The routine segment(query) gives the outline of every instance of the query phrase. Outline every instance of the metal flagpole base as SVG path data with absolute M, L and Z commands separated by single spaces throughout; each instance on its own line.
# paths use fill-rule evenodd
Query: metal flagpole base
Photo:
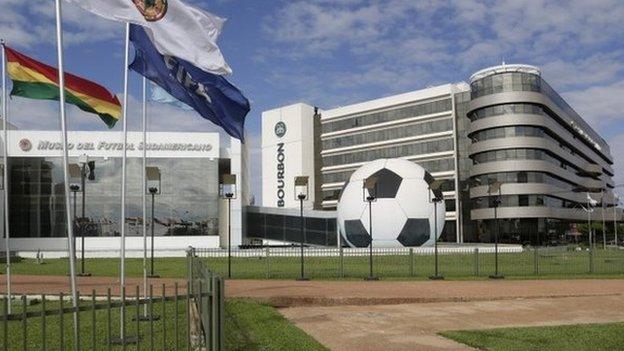
M 505 279 L 506 278 L 502 275 L 498 275 L 495 274 L 491 275 L 490 274 L 489 278 L 495 280 Z
M 139 316 L 138 321 L 144 322 L 147 321 L 156 321 L 160 320 L 160 316 L 154 314 L 150 316 L 148 315 L 143 315 Z M 137 318 L 135 317 L 132 318 L 133 321 L 137 321 Z
M 129 345 L 138 343 L 139 337 L 137 336 L 127 336 L 123 338 L 115 338 L 111 340 L 111 343 L 115 345 Z
M 441 275 L 432 275 L 428 277 L 430 281 L 431 280 L 444 280 L 444 277 Z
M 310 279 L 306 277 L 300 277 L 295 280 L 299 281 L 309 281 Z
M 156 274 L 151 274 L 153 275 L 147 275 L 147 278 L 160 278 L 160 275 Z
M 92 275 L 91 273 L 84 272 L 82 273 L 77 273 L 76 275 L 80 277 L 88 277 Z
M 379 277 L 373 276 L 367 276 L 369 277 L 365 277 L 364 280 L 367 281 L 378 281 L 379 279 Z

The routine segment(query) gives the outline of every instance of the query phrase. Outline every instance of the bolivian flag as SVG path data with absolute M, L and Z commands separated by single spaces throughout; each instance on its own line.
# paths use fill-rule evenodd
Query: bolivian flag
M 59 100 L 60 94 L 58 80 L 58 70 L 53 67 L 46 65 L 5 46 L 9 76 L 13 82 L 13 88 L 10 96 L 18 96 L 35 99 Z M 65 82 L 66 102 L 75 105 L 83 111 L 96 114 L 105 122 L 108 127 L 112 128 L 121 116 L 121 105 L 118 98 L 101 85 L 65 72 Z

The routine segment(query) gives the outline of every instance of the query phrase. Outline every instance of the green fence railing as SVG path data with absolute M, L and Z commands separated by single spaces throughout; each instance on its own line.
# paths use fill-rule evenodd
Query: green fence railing
M 65 295 L 22 295 L 11 301 L 5 297 L 1 301 L 1 315 L 0 350 L 195 350 L 224 350 L 224 308 L 225 292 L 223 279 L 209 270 L 190 249 L 187 256 L 189 268 L 187 286 L 180 286 L 176 283 L 168 288 L 164 285 L 156 287 L 159 291 L 154 295 L 154 285 L 149 285 L 146 293 L 136 285 L 130 294 L 126 294 L 126 288 L 121 288 L 118 294 L 113 294 L 110 288 L 103 294 L 98 295 L 94 289 L 89 295 L 79 295 L 77 308 Z M 9 315 L 9 302 L 13 306 Z

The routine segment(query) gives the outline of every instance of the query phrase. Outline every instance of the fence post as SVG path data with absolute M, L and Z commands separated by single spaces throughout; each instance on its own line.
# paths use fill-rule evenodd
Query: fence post
M 593 250 L 590 246 L 589 251 L 589 273 L 592 274 L 594 273 L 594 259 Z
M 219 299 L 219 341 L 220 339 L 219 346 L 219 350 L 225 350 L 225 292 L 225 281 L 222 279 L 220 279 L 219 292 L 218 301 Z
M 474 250 L 474 272 L 475 276 L 479 276 L 479 250 L 480 249 L 476 248 Z
M 8 295 L 3 299 L 3 333 L 4 339 L 3 343 L 4 347 L 3 349 L 6 351 L 10 350 L 9 349 L 8 330 L 8 312 L 9 306 L 8 304 L 10 303 Z
M 211 279 L 210 299 L 211 311 L 209 319 L 210 319 L 210 333 L 212 334 L 211 341 L 211 346 L 207 349 L 214 350 L 218 350 L 219 343 L 218 326 L 218 314 L 220 306 L 218 304 L 218 300 L 219 278 L 213 275 Z
M 192 294 L 193 286 L 193 262 L 192 262 L 194 254 L 194 248 L 191 246 L 189 246 L 186 251 L 187 253 L 187 270 L 188 275 L 189 289 L 186 294 Z
M 412 277 L 414 276 L 414 252 L 412 247 L 410 247 L 409 250 L 409 276 Z
M 534 247 L 534 273 L 535 275 L 539 275 L 539 249 L 536 247 Z
M 266 257 L 266 278 L 269 279 L 270 279 L 270 247 L 266 247 L 265 253 Z
M 340 268 L 339 266 L 340 272 L 340 278 L 344 278 L 344 253 L 342 245 L 339 248 L 339 262 Z

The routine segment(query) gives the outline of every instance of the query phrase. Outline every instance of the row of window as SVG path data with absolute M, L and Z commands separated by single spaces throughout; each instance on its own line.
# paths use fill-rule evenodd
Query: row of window
M 539 92 L 541 88 L 541 78 L 537 75 L 528 73 L 516 72 L 508 72 L 506 73 L 494 74 L 472 82 L 471 87 L 471 98 L 474 99 L 482 96 L 509 91 L 532 91 Z
M 545 135 L 545 131 L 541 128 L 532 126 L 510 126 L 506 127 L 501 127 L 482 130 L 471 135 L 470 137 L 473 143 L 486 140 L 503 138 L 514 137 L 542 137 Z
M 473 82 L 471 85 L 471 98 L 474 99 L 482 96 L 509 91 L 530 91 L 539 92 L 547 96 L 573 120 L 575 124 L 580 126 L 591 138 L 592 141 L 587 143 L 593 148 L 592 143 L 598 143 L 605 153 L 610 149 L 606 143 L 555 90 L 545 81 L 539 76 L 534 74 L 517 72 L 508 72 L 488 76 Z
M 371 143 L 376 142 L 416 136 L 453 130 L 453 118 L 446 118 L 442 120 L 429 121 L 408 125 L 403 125 L 396 127 L 385 129 L 366 132 L 353 135 L 344 136 L 340 136 L 322 141 L 322 148 L 325 150 L 341 147 Z
M 477 120 L 489 117 L 502 115 L 513 114 L 529 114 L 546 115 L 546 112 L 538 105 L 526 103 L 517 103 L 513 104 L 505 104 L 490 106 L 478 109 L 468 114 L 468 118 L 473 122 Z
M 323 193 L 323 201 L 335 201 L 339 200 L 341 191 L 342 190 L 336 189 L 334 190 L 325 190 L 321 193 Z M 451 191 L 455 191 L 455 186 L 454 181 L 451 179 L 441 184 L 440 190 L 444 192 Z M 446 206 L 446 211 L 455 211 L 455 199 L 449 199 L 445 200 Z
M 322 129 L 323 133 L 328 133 L 353 128 L 376 124 L 396 120 L 437 113 L 452 110 L 452 104 L 451 99 L 445 99 L 436 101 L 414 105 L 378 112 L 371 113 L 339 120 L 328 122 L 323 124 Z
M 542 207 L 540 206 L 556 208 L 578 208 L 580 204 L 576 202 L 545 195 L 505 195 L 501 196 L 492 196 L 476 198 L 472 199 L 471 204 L 473 209 L 491 208 L 496 207 L 496 201 L 499 200 L 499 207 Z
M 424 161 L 415 162 L 424 168 L 431 173 L 449 171 L 454 171 L 454 158 L 445 158 L 443 159 L 439 159 Z M 354 170 L 349 170 L 347 171 L 328 173 L 323 174 L 323 183 L 327 184 L 328 183 L 343 182 L 347 181 L 350 177 Z
M 543 172 L 533 172 L 521 171 L 519 172 L 503 172 L 487 174 L 472 177 L 469 181 L 471 187 L 488 185 L 495 182 L 508 183 L 540 183 L 552 185 L 564 189 L 572 189 L 576 185 L 562 179 Z
M 439 139 L 400 145 L 388 146 L 380 148 L 335 155 L 323 156 L 323 167 L 347 164 L 365 162 L 382 158 L 395 158 L 407 156 L 424 154 L 448 151 L 452 151 L 454 146 L 452 138 Z
M 506 149 L 504 150 L 494 150 L 480 153 L 472 156 L 473 164 L 487 163 L 492 162 L 508 160 L 545 160 L 555 164 L 559 165 L 562 161 L 554 157 L 546 151 L 538 149 Z

